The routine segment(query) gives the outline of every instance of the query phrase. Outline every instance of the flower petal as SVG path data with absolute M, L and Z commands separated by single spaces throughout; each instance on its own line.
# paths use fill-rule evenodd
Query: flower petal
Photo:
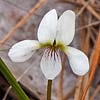
M 70 47 L 68 47 L 68 49 L 67 47 L 65 51 L 68 57 L 69 61 L 71 67 L 73 72 L 76 74 L 81 76 L 86 74 L 89 70 L 89 62 L 87 57 L 84 53 L 77 49 Z
M 27 60 L 33 55 L 34 51 L 35 50 L 39 48 L 39 42 L 35 40 L 25 40 L 20 42 L 19 42 L 14 45 L 13 45 L 8 54 L 8 55 L 13 62 L 23 62 Z
M 61 67 L 61 62 L 60 55 L 58 51 L 53 51 L 49 49 L 46 49 L 41 60 L 41 65 L 40 63 L 41 69 L 42 71 L 45 76 L 48 80 L 52 80 L 60 73 L 62 66 Z
M 57 35 L 56 39 L 58 43 L 61 42 L 66 45 L 68 45 L 72 42 L 75 32 L 75 13 L 73 11 L 69 10 L 68 10 L 64 12 L 61 16 L 58 21 L 57 28 Z
M 43 18 L 39 26 L 38 33 L 38 40 L 42 43 L 49 42 L 49 40 L 52 44 L 54 40 L 56 35 L 57 19 L 57 14 L 55 9 L 54 9 L 50 11 L 43 17 Z

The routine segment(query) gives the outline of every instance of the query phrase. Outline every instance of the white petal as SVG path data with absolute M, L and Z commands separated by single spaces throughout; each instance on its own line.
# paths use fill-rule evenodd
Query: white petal
M 81 76 L 86 74 L 89 70 L 89 62 L 87 57 L 84 53 L 77 49 L 70 47 L 66 48 L 66 51 L 65 51 L 68 57 L 69 61 L 71 67 L 73 72 L 76 74 Z
M 41 60 L 41 65 L 40 63 L 41 69 L 42 71 L 45 76 L 48 80 L 52 80 L 60 73 L 62 66 L 61 65 L 61 61 L 60 56 L 58 51 L 54 52 L 55 51 L 50 51 L 50 49 L 46 49 Z
M 66 45 L 70 44 L 72 42 L 75 32 L 75 13 L 73 11 L 69 10 L 68 10 L 64 12 L 61 16 L 58 21 L 57 28 L 57 38 L 56 39 L 58 43 L 61 42 L 65 44 Z
M 55 9 L 54 9 L 50 11 L 43 17 L 43 18 L 39 26 L 38 33 L 38 40 L 42 43 L 49 42 L 53 43 L 54 40 L 56 35 L 57 19 L 57 14 Z
M 19 42 L 12 46 L 12 47 L 9 51 L 8 55 L 13 62 L 23 62 L 27 60 L 33 55 L 34 51 L 35 50 L 39 48 L 39 42 L 35 40 L 25 40 L 20 42 Z

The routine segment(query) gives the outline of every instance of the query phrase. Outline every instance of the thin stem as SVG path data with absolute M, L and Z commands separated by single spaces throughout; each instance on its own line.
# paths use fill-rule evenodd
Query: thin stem
M 52 80 L 48 80 L 47 93 L 47 100 L 51 100 L 51 96 L 52 84 Z
M 0 57 L 0 71 L 4 76 L 8 82 L 13 88 L 16 92 L 20 99 L 21 100 L 31 100 L 29 98 L 22 89 L 21 87 L 17 82 L 15 78 L 6 65 Z

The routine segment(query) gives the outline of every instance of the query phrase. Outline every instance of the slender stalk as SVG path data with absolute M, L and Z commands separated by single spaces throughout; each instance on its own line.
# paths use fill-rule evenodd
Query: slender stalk
M 52 80 L 48 80 L 47 93 L 47 100 L 51 100 L 51 96 L 52 84 Z
M 17 82 L 13 75 L 8 68 L 1 58 L 0 59 L 0 71 L 4 76 L 9 83 L 16 92 L 20 99 L 21 100 L 30 100 L 26 94 L 25 93 Z

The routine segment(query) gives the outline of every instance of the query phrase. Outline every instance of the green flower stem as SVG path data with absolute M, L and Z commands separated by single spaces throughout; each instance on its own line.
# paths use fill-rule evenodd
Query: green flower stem
M 0 71 L 4 76 L 9 83 L 16 92 L 20 99 L 21 100 L 30 100 L 26 94 L 25 93 L 17 82 L 16 80 L 6 65 L 0 57 Z
M 47 100 L 51 100 L 51 96 L 52 84 L 52 80 L 48 80 L 47 93 Z

